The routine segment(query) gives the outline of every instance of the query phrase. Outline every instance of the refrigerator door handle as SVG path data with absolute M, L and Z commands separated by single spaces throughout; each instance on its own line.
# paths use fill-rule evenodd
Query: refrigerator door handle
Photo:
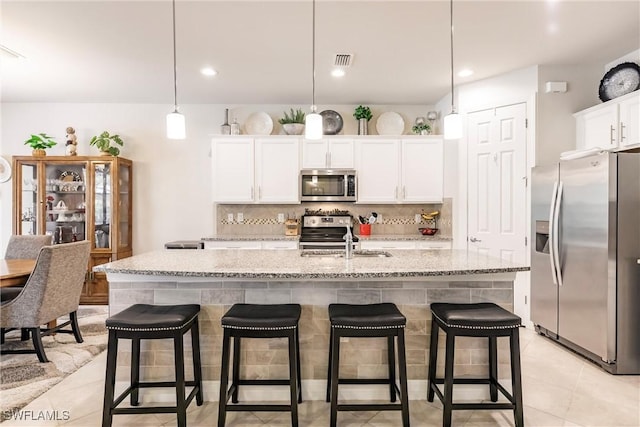
M 557 196 L 558 192 L 558 183 L 557 180 L 554 184 L 550 205 L 549 218 L 549 257 L 553 281 L 554 285 L 558 285 L 557 276 L 557 272 L 554 253 L 555 249 L 554 238 L 555 240 L 554 224 L 556 201 Z
M 559 218 L 562 199 L 563 191 L 563 182 L 559 181 L 558 190 L 556 200 L 556 205 L 554 211 L 554 218 L 553 225 L 554 229 L 553 233 L 554 239 L 552 242 L 553 246 L 553 251 L 554 263 L 556 267 L 557 281 L 559 286 L 563 285 L 561 264 L 560 263 L 560 247 L 559 224 Z

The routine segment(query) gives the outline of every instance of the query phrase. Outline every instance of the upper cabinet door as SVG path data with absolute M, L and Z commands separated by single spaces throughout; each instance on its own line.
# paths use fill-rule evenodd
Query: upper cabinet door
M 347 138 L 326 138 L 319 140 L 302 140 L 302 169 L 320 169 L 324 168 L 339 169 L 352 169 L 354 166 L 354 144 L 353 139 Z
M 623 100 L 619 104 L 619 143 L 620 147 L 624 147 L 632 145 L 640 144 L 640 92 L 635 92 L 633 96 Z
M 328 139 L 328 167 L 334 169 L 352 169 L 354 166 L 354 143 L 353 139 L 345 139 L 342 138 L 338 139 Z
M 358 186 L 358 203 L 394 203 L 398 201 L 400 194 L 399 182 L 400 170 L 400 157 L 399 152 L 400 140 L 394 139 L 368 139 L 366 140 L 359 140 L 356 149 L 356 163 Z
M 256 182 L 257 187 L 255 197 L 256 203 L 299 203 L 298 189 L 299 173 L 299 152 L 300 138 L 264 138 L 255 140 Z
M 400 192 L 402 201 L 406 203 L 442 203 L 443 197 L 443 141 L 439 139 L 402 139 L 402 183 Z
M 320 169 L 329 167 L 328 164 L 328 142 L 326 139 L 316 140 L 311 140 L 303 139 L 302 142 L 303 146 L 302 151 L 302 169 Z
M 254 143 L 252 138 L 233 137 L 235 138 L 214 139 L 212 143 L 212 184 L 213 198 L 214 202 L 244 202 L 253 203 L 255 191 L 254 184 Z

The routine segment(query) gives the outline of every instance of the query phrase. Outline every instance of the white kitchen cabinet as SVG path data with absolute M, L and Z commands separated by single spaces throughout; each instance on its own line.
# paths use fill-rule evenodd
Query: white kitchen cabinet
M 400 141 L 396 139 L 372 139 L 359 140 L 356 149 L 356 165 L 358 186 L 357 191 L 357 203 L 395 203 L 398 199 L 399 187 L 398 183 L 400 171 Z
M 419 249 L 451 249 L 452 245 L 451 241 L 417 241 L 416 244 L 416 248 Z
M 401 148 L 402 152 L 401 173 L 401 190 L 400 195 L 403 203 L 442 203 L 443 199 L 444 166 L 443 149 L 443 141 L 439 139 L 403 139 Z
M 231 138 L 213 138 L 212 147 L 213 202 L 223 203 L 299 203 L 298 189 L 299 159 L 299 149 L 300 139 L 287 137 L 265 138 L 255 138 L 233 137 Z
M 214 139 L 212 145 L 212 168 L 213 174 L 212 178 L 213 200 L 217 202 L 236 203 L 243 202 L 250 203 L 254 202 L 254 143 L 253 138 L 234 137 L 232 138 Z
M 255 201 L 259 203 L 299 203 L 298 187 L 299 173 L 299 138 L 260 138 L 255 140 L 255 166 L 256 186 Z
M 444 163 L 443 154 L 443 142 L 441 138 L 425 137 L 421 138 L 404 138 L 364 139 L 358 142 L 356 150 L 356 167 L 358 175 L 358 203 L 441 203 L 443 198 Z
M 576 120 L 576 149 L 601 148 L 607 150 L 613 150 L 640 144 L 640 92 L 637 91 L 573 114 Z
M 354 143 L 353 139 L 347 138 L 324 138 L 320 140 L 303 140 L 302 155 L 302 168 L 307 169 L 320 169 L 324 168 L 339 169 L 352 169 L 354 166 Z
M 625 147 L 640 144 L 640 92 L 637 91 L 632 94 L 633 96 L 624 99 L 619 102 L 619 147 Z

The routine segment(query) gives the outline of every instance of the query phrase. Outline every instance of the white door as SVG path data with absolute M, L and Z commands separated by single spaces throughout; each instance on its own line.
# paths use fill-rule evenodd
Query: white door
M 358 194 L 357 198 L 359 203 L 394 203 L 398 201 L 399 193 L 399 173 L 400 169 L 399 140 L 393 139 L 366 139 L 358 142 L 356 150 L 356 161 Z
M 285 138 L 269 138 L 267 139 L 256 139 L 255 146 L 256 160 L 256 177 L 257 191 L 255 199 L 259 203 L 299 203 L 298 190 L 299 168 L 299 139 Z
M 526 104 L 517 104 L 468 114 L 468 249 L 515 262 L 522 263 L 526 262 L 526 123 Z
M 402 181 L 401 192 L 402 200 L 406 203 L 442 203 L 444 174 L 443 143 L 442 139 L 412 139 L 402 139 L 402 156 L 401 169 Z
M 214 139 L 212 143 L 212 185 L 214 202 L 254 202 L 254 146 L 252 138 L 243 138 L 235 137 L 226 139 Z

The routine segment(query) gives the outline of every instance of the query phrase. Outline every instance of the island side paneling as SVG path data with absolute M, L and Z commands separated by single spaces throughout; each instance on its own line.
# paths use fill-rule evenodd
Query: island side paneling
M 251 281 L 203 279 L 194 282 L 185 277 L 173 282 L 169 277 L 156 282 L 150 277 L 148 282 L 138 279 L 134 282 L 110 281 L 110 315 L 114 314 L 135 303 L 160 304 L 201 303 L 200 328 L 204 381 L 219 381 L 222 332 L 220 320 L 225 311 L 234 303 L 276 304 L 281 303 L 299 303 L 303 307 L 300 327 L 302 380 L 326 380 L 329 337 L 329 325 L 327 308 L 330 303 L 345 303 L 360 304 L 386 302 L 394 302 L 407 318 L 406 343 L 409 380 L 426 380 L 427 375 L 431 320 L 429 304 L 433 302 L 467 303 L 472 302 L 494 302 L 509 310 L 513 309 L 513 281 L 491 275 L 477 275 L 467 280 L 448 280 L 447 276 L 411 280 L 369 281 L 279 281 L 259 280 Z M 242 354 L 243 363 L 241 374 L 243 378 L 286 378 L 288 374 L 286 343 L 283 339 L 243 339 Z M 387 375 L 385 339 L 352 339 L 344 342 L 341 355 L 341 376 L 347 378 L 383 377 Z M 173 351 L 171 342 L 166 340 L 143 342 L 141 360 L 144 380 L 170 380 L 173 376 Z M 462 337 L 456 340 L 455 375 L 488 375 L 487 339 Z M 499 376 L 506 379 L 510 376 L 508 342 L 499 338 Z M 129 366 L 130 349 L 125 341 L 120 349 L 118 361 L 120 366 Z M 438 359 L 438 369 L 441 374 L 444 368 L 444 341 Z M 120 368 L 118 372 L 118 380 L 128 380 L 129 370 Z M 185 348 L 191 348 L 186 335 Z M 210 400 L 217 400 L 216 396 L 206 396 Z M 324 396 L 312 396 L 320 400 Z

